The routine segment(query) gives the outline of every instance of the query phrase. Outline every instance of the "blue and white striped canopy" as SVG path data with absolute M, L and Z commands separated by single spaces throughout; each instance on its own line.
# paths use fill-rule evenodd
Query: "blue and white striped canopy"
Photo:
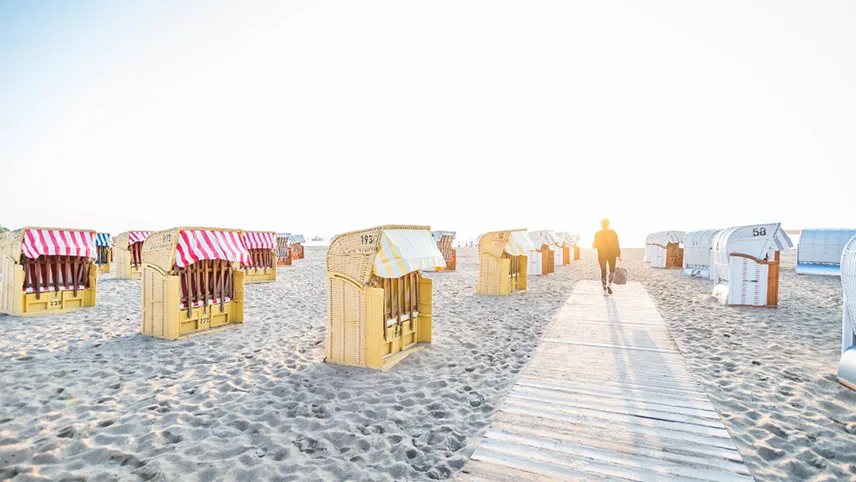
M 110 233 L 96 233 L 96 246 L 101 246 L 112 247 L 112 239 Z

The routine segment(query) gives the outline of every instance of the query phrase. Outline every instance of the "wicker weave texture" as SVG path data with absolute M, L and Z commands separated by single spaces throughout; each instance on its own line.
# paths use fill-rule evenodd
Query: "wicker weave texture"
M 179 233 L 182 231 L 216 231 L 241 233 L 240 229 L 211 228 L 207 227 L 178 227 L 167 230 L 151 233 L 144 243 L 142 251 L 142 259 L 144 264 L 150 264 L 157 267 L 165 272 L 170 271 L 175 263 L 175 252 L 179 239 Z
M 128 232 L 124 232 L 114 237 L 113 238 L 114 249 L 123 250 L 128 251 L 128 245 L 129 241 L 130 231 Z
M 486 254 L 492 256 L 497 259 L 501 257 L 510 234 L 510 230 L 485 233 L 479 240 L 479 248 L 480 260 L 482 254 Z
M 852 325 L 856 332 L 856 235 L 845 245 L 842 253 L 841 264 L 841 280 L 848 314 Z
M 326 342 L 327 362 L 358 367 L 367 367 L 367 353 L 366 346 L 367 326 L 366 293 L 352 283 L 340 278 L 330 278 L 329 283 L 328 330 Z
M 383 230 L 398 229 L 430 230 L 429 226 L 401 225 L 385 225 L 383 226 L 340 234 L 332 242 L 327 251 L 326 262 L 328 275 L 333 274 L 341 274 L 351 278 L 362 286 L 367 286 L 371 279 L 373 265 L 380 241 L 380 235 Z
M 486 252 L 482 252 L 479 257 L 479 280 L 476 293 L 484 295 L 500 295 L 508 294 L 507 290 L 501 289 L 503 273 L 502 272 L 502 259 L 496 257 Z
M 126 279 L 139 278 L 141 271 L 131 267 L 131 252 L 127 249 L 118 248 L 118 244 L 114 251 L 114 261 L 116 269 L 115 279 Z

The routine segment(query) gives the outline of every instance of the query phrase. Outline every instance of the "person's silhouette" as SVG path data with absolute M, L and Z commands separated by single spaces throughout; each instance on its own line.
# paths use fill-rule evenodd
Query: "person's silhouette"
M 602 229 L 595 234 L 593 246 L 598 252 L 598 261 L 600 265 L 603 289 L 609 294 L 613 294 L 612 285 L 616 263 L 616 259 L 621 257 L 621 252 L 617 235 L 614 230 L 609 229 L 609 219 L 605 218 L 601 220 Z

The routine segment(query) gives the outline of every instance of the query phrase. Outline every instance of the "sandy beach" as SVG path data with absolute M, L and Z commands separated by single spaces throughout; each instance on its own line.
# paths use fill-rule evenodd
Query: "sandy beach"
M 545 277 L 530 277 L 528 291 L 507 297 L 474 296 L 478 265 L 474 248 L 458 249 L 458 272 L 427 274 L 434 279 L 434 342 L 429 348 L 413 354 L 387 373 L 323 364 L 327 308 L 324 248 L 308 247 L 305 260 L 279 270 L 277 283 L 247 286 L 245 325 L 176 342 L 158 340 L 139 335 L 141 282 L 99 277 L 98 306 L 69 314 L 26 319 L 0 315 L 0 480 L 424 480 L 452 478 L 462 469 L 556 310 L 567 300 L 577 280 L 599 277 L 593 250 L 583 250 L 583 260 Z M 841 292 L 838 278 L 798 277 L 793 273 L 795 251 L 784 253 L 779 310 L 724 308 L 710 296 L 710 282 L 685 279 L 678 270 L 653 270 L 644 263 L 642 249 L 624 252 L 631 279 L 644 282 L 693 372 L 704 386 L 757 480 L 842 480 L 856 477 L 856 394 L 834 381 L 840 342 Z

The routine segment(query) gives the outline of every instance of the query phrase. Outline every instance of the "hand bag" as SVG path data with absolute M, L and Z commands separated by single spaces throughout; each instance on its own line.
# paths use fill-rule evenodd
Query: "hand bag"
M 627 283 L 628 274 L 626 269 L 622 266 L 620 262 L 619 263 L 615 270 L 613 277 L 613 283 L 617 285 L 623 285 Z

